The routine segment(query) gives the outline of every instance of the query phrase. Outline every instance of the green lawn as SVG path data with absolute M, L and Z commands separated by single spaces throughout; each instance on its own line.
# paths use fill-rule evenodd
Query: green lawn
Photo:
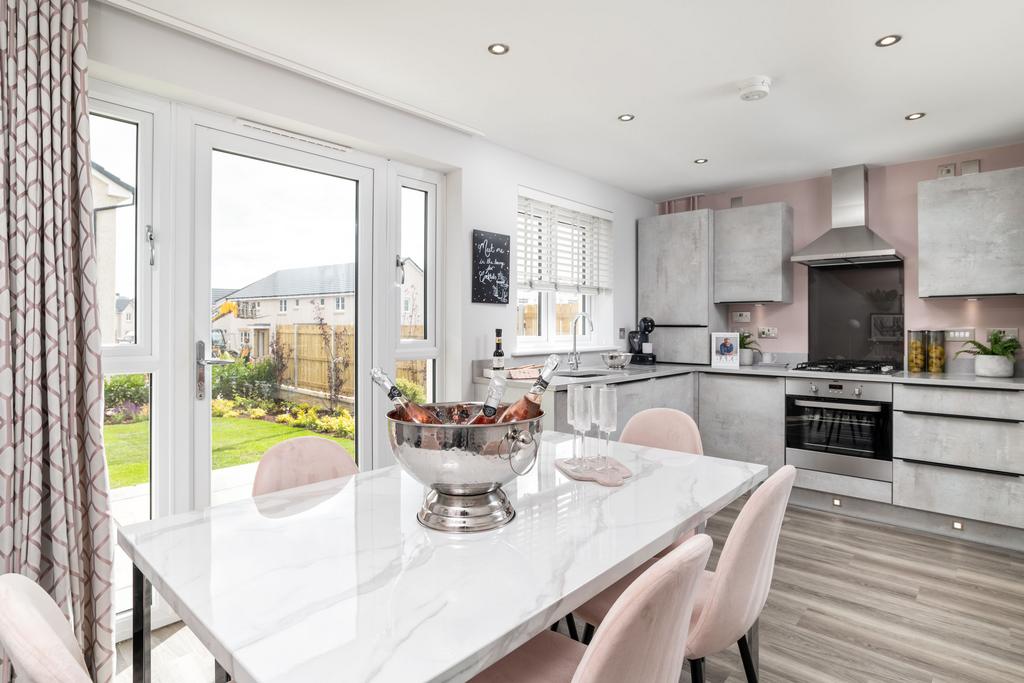
M 330 437 L 311 431 L 260 420 L 224 417 L 212 419 L 213 459 L 213 468 L 217 469 L 256 462 L 269 447 L 281 441 L 301 436 L 316 435 L 338 442 L 354 457 L 355 451 L 354 440 Z M 117 488 L 146 482 L 149 477 L 149 421 L 130 424 L 104 425 L 104 435 L 111 488 Z

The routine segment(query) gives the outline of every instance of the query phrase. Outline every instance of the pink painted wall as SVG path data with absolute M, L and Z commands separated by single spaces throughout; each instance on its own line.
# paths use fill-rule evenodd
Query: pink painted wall
M 1024 297 L 1002 297 L 974 301 L 943 299 L 921 299 L 917 297 L 917 185 L 919 181 L 936 178 L 938 164 L 980 159 L 982 172 L 1024 166 L 1024 143 L 1009 146 L 968 152 L 932 159 L 869 169 L 868 212 L 870 227 L 892 244 L 905 256 L 905 323 L 907 329 L 945 329 L 959 327 L 1024 327 Z M 744 205 L 781 201 L 788 203 L 794 209 L 794 249 L 800 249 L 819 236 L 831 225 L 831 181 L 829 175 L 799 181 L 737 190 L 710 195 L 701 201 L 701 208 L 727 209 L 733 196 L 742 196 Z M 794 264 L 793 304 L 733 305 L 730 310 L 751 310 L 752 326 L 773 326 L 779 328 L 779 339 L 761 341 L 763 351 L 807 353 L 807 267 Z M 959 348 L 958 343 L 949 345 L 949 353 Z M 980 337 L 984 335 L 984 329 L 975 333 Z

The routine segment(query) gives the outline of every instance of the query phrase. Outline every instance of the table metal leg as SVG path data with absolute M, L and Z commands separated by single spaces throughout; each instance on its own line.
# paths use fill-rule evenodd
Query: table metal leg
M 132 645 L 133 665 L 133 683 L 149 683 L 151 679 L 151 618 L 152 588 L 150 583 L 142 573 L 137 566 L 133 565 L 133 581 Z
M 227 683 L 232 680 L 230 675 L 226 671 L 220 664 L 221 663 L 215 661 L 214 683 Z

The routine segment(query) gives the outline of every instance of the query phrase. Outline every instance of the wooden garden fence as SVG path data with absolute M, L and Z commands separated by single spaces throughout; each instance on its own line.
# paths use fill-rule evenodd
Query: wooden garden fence
M 284 361 L 283 384 L 325 395 L 330 391 L 330 368 L 332 364 L 340 374 L 340 396 L 353 397 L 355 389 L 355 325 L 322 326 L 315 324 L 277 325 L 275 333 Z M 398 364 L 396 375 L 422 386 L 426 384 L 426 364 L 418 362 L 403 362 Z M 407 338 L 422 334 L 422 326 L 402 326 L 402 334 Z

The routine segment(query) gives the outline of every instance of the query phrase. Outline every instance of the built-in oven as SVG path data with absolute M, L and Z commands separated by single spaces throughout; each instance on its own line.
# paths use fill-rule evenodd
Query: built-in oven
M 892 387 L 890 383 L 860 381 L 842 378 L 802 379 L 786 378 L 786 462 L 799 468 L 883 481 L 892 481 Z

